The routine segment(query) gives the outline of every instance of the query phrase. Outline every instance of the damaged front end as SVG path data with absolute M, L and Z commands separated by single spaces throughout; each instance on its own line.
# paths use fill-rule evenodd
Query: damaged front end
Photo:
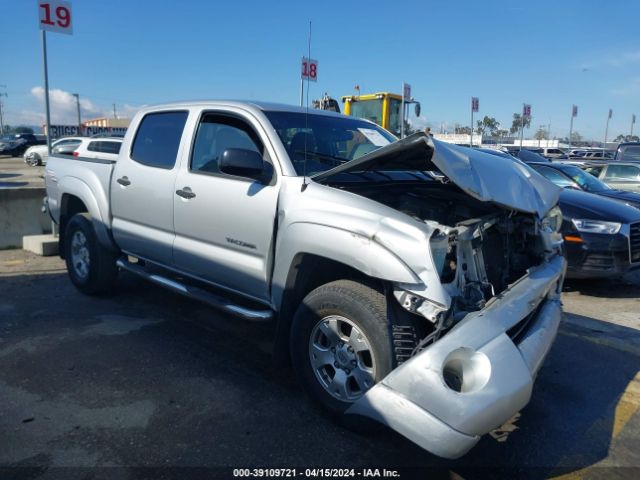
M 374 179 L 377 173 L 393 179 L 398 171 L 410 170 L 417 181 L 336 183 L 332 186 L 369 198 L 408 215 L 415 222 L 403 222 L 388 218 L 382 219 L 374 240 L 396 254 L 420 278 L 420 283 L 410 284 L 393 283 L 393 295 L 417 328 L 417 341 L 411 352 L 399 360 L 400 365 L 353 404 L 347 413 L 368 416 L 389 426 L 429 451 L 444 457 L 455 458 L 464 454 L 486 433 L 502 424 L 528 403 L 536 374 L 556 335 L 561 316 L 560 294 L 566 266 L 559 231 L 562 219 L 557 203 L 560 190 L 521 164 L 483 153 L 442 144 L 424 136 L 416 135 L 385 148 L 323 174 L 325 181 L 341 171 Z

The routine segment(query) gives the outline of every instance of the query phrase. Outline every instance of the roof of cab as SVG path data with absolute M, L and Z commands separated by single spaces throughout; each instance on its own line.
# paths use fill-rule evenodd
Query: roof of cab
M 217 107 L 226 106 L 254 109 L 262 111 L 272 111 L 298 113 L 312 113 L 315 115 L 340 116 L 345 116 L 335 112 L 291 105 L 277 103 L 248 100 L 193 100 L 189 101 L 183 101 L 144 106 L 141 110 L 155 110 L 184 107 L 201 106 Z

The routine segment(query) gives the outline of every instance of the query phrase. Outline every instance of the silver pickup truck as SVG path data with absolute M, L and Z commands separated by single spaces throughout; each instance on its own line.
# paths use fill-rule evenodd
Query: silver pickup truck
M 73 284 L 85 294 L 100 294 L 112 287 L 121 269 L 247 320 L 275 322 L 274 353 L 279 360 L 289 360 L 303 387 L 314 400 L 336 417 L 356 420 L 368 417 L 385 424 L 434 454 L 452 459 L 463 455 L 485 434 L 504 423 L 528 403 L 536 375 L 555 338 L 561 318 L 560 296 L 565 266 L 559 229 L 563 220 L 556 205 L 560 189 L 522 165 L 503 158 L 437 141 L 421 133 L 400 140 L 371 122 L 332 113 L 271 104 L 223 101 L 179 103 L 141 109 L 131 123 L 117 161 L 51 156 L 46 171 L 49 214 L 59 224 L 61 252 Z

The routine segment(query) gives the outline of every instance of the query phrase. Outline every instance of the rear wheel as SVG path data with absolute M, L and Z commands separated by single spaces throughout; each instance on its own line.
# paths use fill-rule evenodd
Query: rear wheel
M 64 244 L 66 265 L 72 283 L 81 291 L 86 294 L 92 295 L 106 292 L 113 286 L 118 272 L 116 264 L 117 254 L 103 247 L 98 241 L 89 214 L 85 213 L 77 213 L 69 221 L 65 230 L 65 240 Z
M 383 292 L 373 287 L 349 280 L 338 280 L 316 288 L 305 297 L 294 316 L 290 340 L 293 366 L 300 381 L 309 395 L 330 413 L 338 415 L 343 413 L 375 384 L 387 375 L 397 364 L 394 353 L 390 319 L 387 310 L 386 298 Z

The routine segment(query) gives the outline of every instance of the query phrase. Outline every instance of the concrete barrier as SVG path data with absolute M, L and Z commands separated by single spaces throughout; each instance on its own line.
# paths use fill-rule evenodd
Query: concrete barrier
M 22 237 L 26 235 L 33 235 L 51 232 L 51 220 L 47 213 L 41 212 L 42 200 L 46 193 L 45 188 L 8 188 L 0 190 L 0 248 L 15 247 L 22 247 Z

